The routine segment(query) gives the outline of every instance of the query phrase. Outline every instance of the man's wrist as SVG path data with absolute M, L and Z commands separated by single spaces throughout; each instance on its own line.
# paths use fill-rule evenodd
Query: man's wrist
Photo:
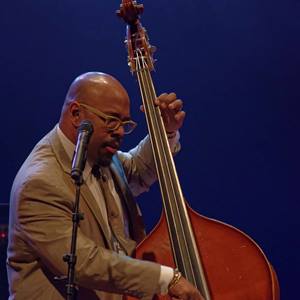
M 174 268 L 174 273 L 173 277 L 170 282 L 168 286 L 168 290 L 170 291 L 170 289 L 171 289 L 178 284 L 178 283 L 182 276 L 181 272 L 176 268 L 175 270 Z
M 166 132 L 169 144 L 172 154 L 179 152 L 180 148 L 180 142 L 179 144 L 180 134 L 178 130 L 177 130 L 173 132 Z

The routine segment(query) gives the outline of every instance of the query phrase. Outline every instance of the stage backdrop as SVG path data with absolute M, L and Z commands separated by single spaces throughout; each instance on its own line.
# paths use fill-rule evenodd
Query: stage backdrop
M 246 232 L 260 245 L 274 266 L 279 277 L 283 300 L 296 299 L 299 285 L 299 163 L 299 116 L 300 22 L 300 2 L 296 0 L 184 0 L 162 0 L 156 1 L 144 0 L 145 11 L 142 21 L 148 30 L 152 43 L 158 47 L 156 69 L 154 76 L 157 93 L 174 91 L 184 100 L 187 117 L 181 133 L 182 152 L 175 159 L 184 194 L 191 206 L 203 215 L 226 222 Z M 2 2 L 0 13 L 1 65 L 0 73 L 1 109 L 1 203 L 8 202 L 11 184 L 18 169 L 36 142 L 57 123 L 68 86 L 77 75 L 89 71 L 103 71 L 116 76 L 128 90 L 132 101 L 132 116 L 139 124 L 138 129 L 124 141 L 123 151 L 133 146 L 147 133 L 144 118 L 139 108 L 141 102 L 136 79 L 130 75 L 127 65 L 124 45 L 125 25 L 115 16 L 115 11 L 119 6 L 120 0 L 64 0 L 22 1 Z M 157 184 L 146 194 L 139 198 L 149 231 L 158 219 L 161 211 L 161 201 Z M 1 270 L 1 283 L 5 282 L 5 271 Z

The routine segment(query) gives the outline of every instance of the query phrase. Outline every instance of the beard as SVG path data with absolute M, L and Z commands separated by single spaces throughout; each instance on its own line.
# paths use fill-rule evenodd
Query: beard
M 113 155 L 103 155 L 99 156 L 95 163 L 97 165 L 100 167 L 100 166 L 105 167 L 109 166 L 111 163 Z

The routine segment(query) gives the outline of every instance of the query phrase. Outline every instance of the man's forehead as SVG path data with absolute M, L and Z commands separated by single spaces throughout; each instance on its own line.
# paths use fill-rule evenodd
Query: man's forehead
M 90 105 L 104 112 L 116 113 L 117 114 L 124 115 L 124 114 L 128 115 L 130 110 L 130 102 L 127 94 L 125 95 L 113 93 L 109 94 L 107 94 L 97 95 L 100 97 L 96 97 L 92 99 L 91 100 Z

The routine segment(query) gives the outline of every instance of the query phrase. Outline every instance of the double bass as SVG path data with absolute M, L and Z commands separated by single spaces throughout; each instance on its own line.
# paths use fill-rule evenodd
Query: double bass
M 163 212 L 159 222 L 146 238 L 137 247 L 135 257 L 156 262 L 179 269 L 183 276 L 199 289 L 205 300 L 279 300 L 279 286 L 276 274 L 260 247 L 248 236 L 236 228 L 219 221 L 205 217 L 192 210 L 185 200 L 181 189 L 172 154 L 170 150 L 166 132 L 159 107 L 155 105 L 156 93 L 151 74 L 154 69 L 154 63 L 153 54 L 156 48 L 150 45 L 147 33 L 140 21 L 140 16 L 144 9 L 143 5 L 131 0 L 122 0 L 118 14 L 126 23 L 126 44 L 128 52 L 128 64 L 132 73 L 136 74 L 142 99 L 156 167 L 163 203 Z M 158 296 L 163 299 L 170 296 Z

